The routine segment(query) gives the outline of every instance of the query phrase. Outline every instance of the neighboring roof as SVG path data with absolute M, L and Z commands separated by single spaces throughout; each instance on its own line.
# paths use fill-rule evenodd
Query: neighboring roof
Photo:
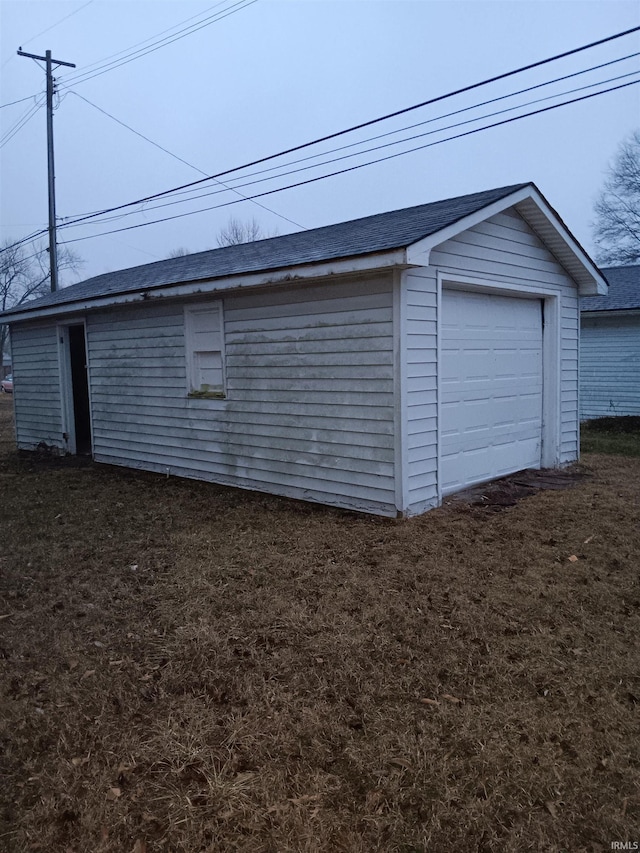
M 146 298 L 150 290 L 225 279 L 233 286 L 231 277 L 254 273 L 266 273 L 320 263 L 381 254 L 437 239 L 442 234 L 442 239 L 489 208 L 494 211 L 511 200 L 544 240 L 548 240 L 581 287 L 605 287 L 597 269 L 532 183 L 522 183 L 380 214 L 283 236 L 211 250 L 99 275 L 4 312 L 0 318 L 28 319 L 37 311 L 40 317 L 65 310 L 86 310 L 95 299 L 101 303 L 138 294 Z
M 609 295 L 603 296 L 582 298 L 580 304 L 581 312 L 631 310 L 640 309 L 640 265 L 626 265 L 628 266 L 600 268 L 609 284 Z

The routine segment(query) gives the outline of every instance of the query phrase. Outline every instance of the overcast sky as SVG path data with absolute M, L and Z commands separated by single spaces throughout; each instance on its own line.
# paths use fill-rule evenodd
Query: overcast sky
M 45 74 L 33 60 L 16 56 L 17 48 L 77 64 L 56 71 L 59 93 L 54 118 L 58 218 L 70 217 L 123 204 L 238 166 L 605 37 L 640 24 L 639 0 L 495 0 L 382 0 L 224 0 L 216 3 L 181 0 L 81 0 L 77 2 L 0 0 L 0 104 L 29 99 L 0 109 L 2 239 L 18 239 L 47 225 L 46 121 L 44 107 L 29 115 L 43 100 Z M 640 123 L 640 84 L 372 165 L 255 200 L 270 210 L 248 201 L 100 237 L 103 232 L 233 201 L 240 195 L 226 191 L 153 210 L 155 202 L 127 217 L 59 230 L 59 242 L 91 236 L 70 244 L 84 259 L 83 277 L 161 259 L 180 246 L 193 252 L 215 247 L 217 234 L 232 215 L 245 221 L 254 217 L 268 234 L 280 234 L 523 181 L 534 181 L 589 252 L 593 203 L 619 142 Z M 479 108 L 477 104 L 640 51 L 638 33 L 281 159 L 221 178 L 248 196 L 440 140 L 489 123 L 640 78 L 640 72 L 605 84 L 601 82 L 640 70 L 640 56 Z M 476 109 L 284 169 L 287 163 L 468 108 Z M 431 135 L 322 166 L 323 161 L 433 130 Z M 274 165 L 284 172 L 313 164 L 315 168 L 244 187 L 238 185 L 277 174 L 247 175 Z M 479 121 L 483 115 L 552 96 L 549 100 Z M 125 63 L 132 54 L 170 37 L 176 40 Z M 174 154 L 174 158 L 116 122 L 115 118 Z M 223 188 L 207 182 L 198 188 L 198 196 Z M 446 130 L 447 126 L 474 119 L 473 123 Z M 598 83 L 567 96 L 560 93 Z

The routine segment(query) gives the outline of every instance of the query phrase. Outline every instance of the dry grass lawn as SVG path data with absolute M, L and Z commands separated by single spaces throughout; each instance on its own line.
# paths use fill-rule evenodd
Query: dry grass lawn
M 501 510 L 459 502 L 407 522 L 382 520 L 236 490 L 97 465 L 19 455 L 13 450 L 10 397 L 0 400 L 0 850 L 60 853 L 198 853 L 202 851 L 337 853 L 456 851 L 609 851 L 612 841 L 640 841 L 640 457 L 589 455 L 582 462 L 587 476 L 565 491 L 541 491 Z

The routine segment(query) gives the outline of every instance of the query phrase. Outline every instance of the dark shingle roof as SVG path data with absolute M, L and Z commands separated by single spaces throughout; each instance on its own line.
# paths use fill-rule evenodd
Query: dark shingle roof
M 601 271 L 609 283 L 609 292 L 607 296 L 581 298 L 581 312 L 627 310 L 640 309 L 640 265 L 627 265 L 629 266 L 601 268 Z
M 33 301 L 17 309 L 6 311 L 5 315 L 112 295 L 183 283 L 279 269 L 306 264 L 370 254 L 406 247 L 531 184 L 517 184 L 418 206 L 375 215 L 342 223 L 259 241 L 211 250 L 99 275 Z

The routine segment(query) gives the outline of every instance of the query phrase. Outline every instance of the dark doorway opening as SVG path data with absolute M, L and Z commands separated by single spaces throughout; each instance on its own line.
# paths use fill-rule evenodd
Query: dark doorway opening
M 76 455 L 91 455 L 92 445 L 87 368 L 87 359 L 84 324 L 70 326 L 68 330 L 74 418 L 76 446 Z

